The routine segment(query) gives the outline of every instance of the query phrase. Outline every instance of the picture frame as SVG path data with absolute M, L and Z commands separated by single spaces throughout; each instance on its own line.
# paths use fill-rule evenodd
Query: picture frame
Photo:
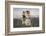
M 5 32 L 7 36 L 9 35 L 17 35 L 20 34 L 21 35 L 21 34 L 37 34 L 37 33 L 44 33 L 45 32 L 45 3 L 34 3 L 34 2 L 7 1 L 5 2 L 5 26 L 6 28 L 5 28 Z M 17 13 L 19 11 L 20 14 L 20 9 L 21 11 L 24 9 L 24 10 L 28 10 L 29 9 L 32 10 L 33 12 L 35 11 L 35 12 L 37 12 L 37 13 L 34 14 L 34 15 L 37 17 L 37 14 L 39 16 L 39 25 L 37 26 L 35 25 L 33 27 L 29 27 L 27 26 L 25 27 L 22 24 L 21 27 L 20 26 L 15 26 L 15 27 L 13 26 L 14 20 L 13 19 L 14 19 L 14 15 L 17 17 L 17 18 L 21 16 L 18 16 L 18 13 Z M 16 15 L 14 14 L 13 9 L 15 9 L 15 13 L 16 13 Z M 17 23 L 14 24 L 20 23 L 17 21 Z M 19 10 L 16 12 L 16 10 Z M 37 10 L 39 10 L 37 11 Z M 39 13 L 38 12 L 39 11 Z M 32 8 L 32 9 L 31 8 Z M 34 10 L 34 11 L 33 10 Z M 36 15 L 35 15 L 36 14 Z M 16 16 L 17 15 L 17 16 Z M 17 16 L 18 16 L 18 17 Z M 36 20 L 36 19 L 35 19 Z M 34 21 L 34 20 L 33 20 Z M 26 22 L 27 23 L 27 22 Z M 37 23 L 38 23 L 38 22 Z M 23 27 L 22 26 L 23 26 Z M 19 28 L 18 28 L 19 27 Z

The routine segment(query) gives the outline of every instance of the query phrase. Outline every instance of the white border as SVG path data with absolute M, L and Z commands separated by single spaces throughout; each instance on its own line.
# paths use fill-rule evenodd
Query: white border
M 10 5 L 10 32 L 22 31 L 31 31 L 42 30 L 42 6 L 31 6 L 33 5 L 29 6 L 25 5 L 26 6 L 22 5 Z M 34 27 L 22 28 L 13 28 L 13 8 L 39 8 L 39 19 L 40 17 L 39 22 L 39 27 Z

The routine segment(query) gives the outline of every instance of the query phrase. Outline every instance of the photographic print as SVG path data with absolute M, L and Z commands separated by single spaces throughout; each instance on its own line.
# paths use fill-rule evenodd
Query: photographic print
M 41 30 L 42 28 L 42 6 L 34 6 L 30 5 L 32 6 L 26 5 L 10 5 L 10 13 L 11 11 L 10 15 L 11 13 L 10 18 L 10 28 L 11 32 L 13 31 L 31 31 L 34 30 L 32 31 L 37 30 Z M 18 29 L 19 29 L 20 30 L 18 30 Z
M 13 8 L 13 26 L 14 28 L 18 28 L 21 27 L 19 28 L 24 27 L 39 27 L 39 9 L 37 8 Z

